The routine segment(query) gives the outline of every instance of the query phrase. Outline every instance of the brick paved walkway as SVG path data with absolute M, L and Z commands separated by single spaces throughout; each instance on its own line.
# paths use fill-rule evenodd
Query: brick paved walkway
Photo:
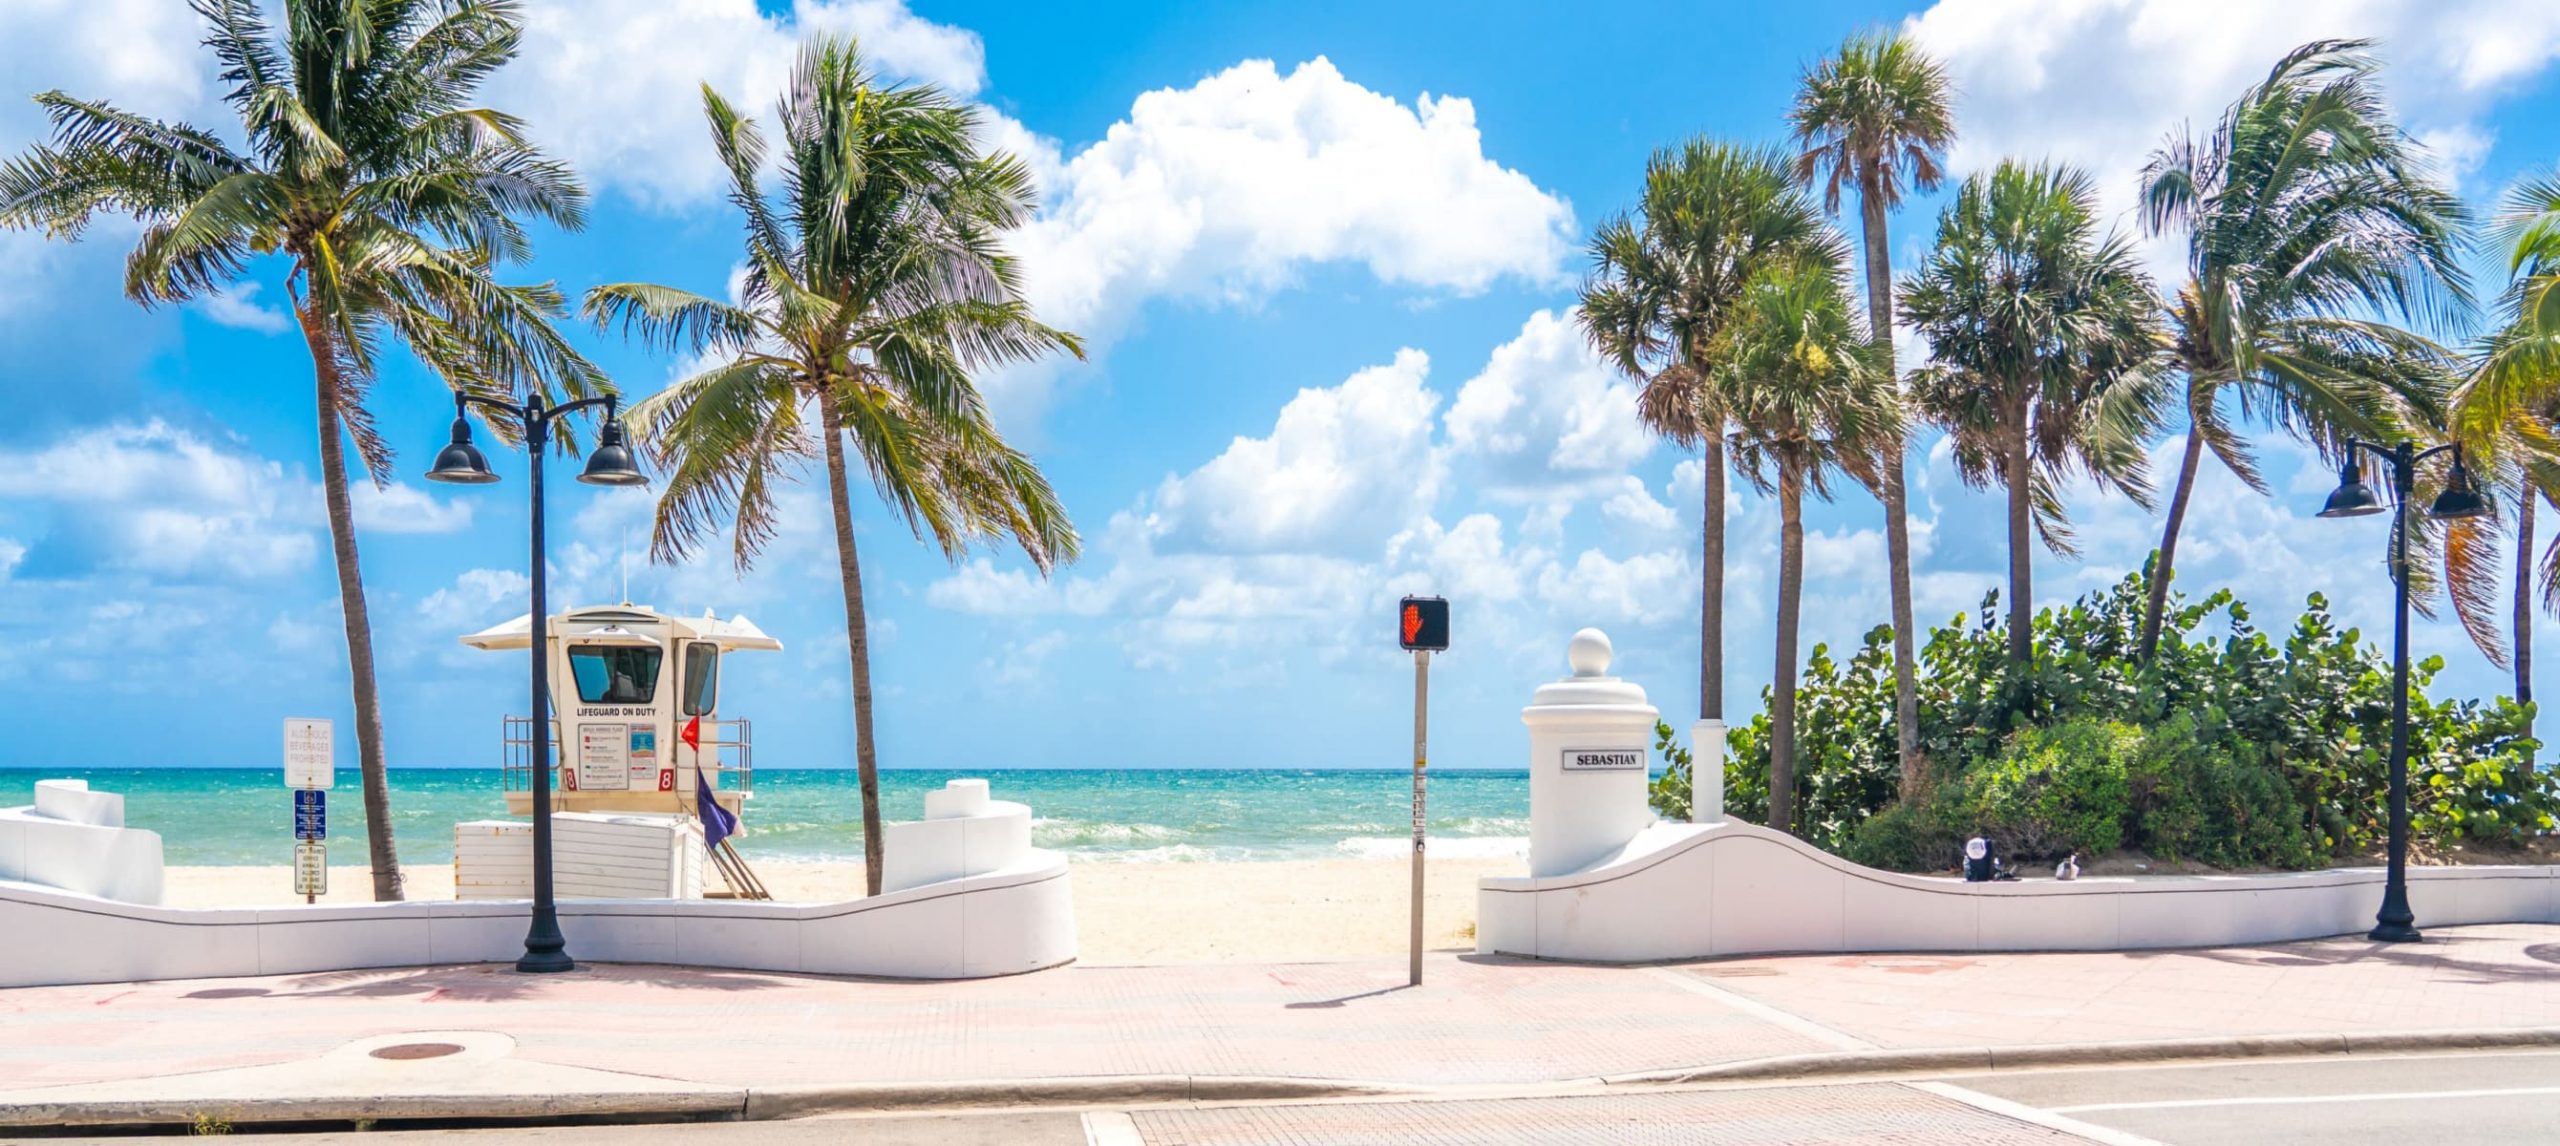
M 2560 1026 L 2560 926 L 2447 928 L 2414 949 L 2337 939 L 2264 948 L 2162 953 L 1768 958 L 1673 968 L 1607 968 L 1433 956 L 1424 988 L 1406 990 L 1400 958 L 1313 964 L 1079 968 L 967 983 L 904 983 L 640 966 L 598 966 L 560 977 L 522 977 L 498 965 L 0 991 L 0 1102 L 46 1086 L 155 1079 L 182 1072 L 301 1063 L 360 1039 L 423 1031 L 497 1031 L 521 1060 L 726 1087 L 1115 1075 L 1279 1076 L 1434 1085 L 1532 1083 L 1859 1047 L 1977 1046 L 2217 1035 Z
M 2416 946 L 2338 938 L 2264 947 L 2180 951 L 1939 956 L 1806 956 L 1693 965 L 1684 970 L 1715 986 L 1879 1045 L 1902 1048 L 2138 1040 L 2237 1035 L 2560 1026 L 2560 926 L 2519 924 L 2440 929 Z
M 409 1030 L 495 1030 L 514 1037 L 518 1058 L 732 1086 L 1137 1074 L 1261 1075 L 1429 1083 L 1518 1083 L 1823 1050 L 1820 1043 L 1635 970 L 1434 957 L 1422 989 L 1407 989 L 1402 959 L 1297 965 L 1077 968 L 978 982 L 918 984 L 604 964 L 562 977 L 523 977 L 495 966 L 0 991 L 0 1090 L 295 1061 L 360 1038 Z

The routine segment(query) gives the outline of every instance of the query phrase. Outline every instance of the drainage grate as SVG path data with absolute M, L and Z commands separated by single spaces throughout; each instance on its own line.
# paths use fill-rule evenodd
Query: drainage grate
M 411 1043 L 381 1047 L 370 1052 L 371 1057 L 388 1060 L 415 1060 L 442 1057 L 459 1053 L 463 1048 L 459 1045 L 448 1043 Z

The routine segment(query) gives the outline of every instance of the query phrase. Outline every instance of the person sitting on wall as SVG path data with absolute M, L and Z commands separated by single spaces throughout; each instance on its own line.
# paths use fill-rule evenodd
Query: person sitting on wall
M 1988 882 L 1995 878 L 1998 867 L 1997 858 L 1993 855 L 1990 843 L 1985 837 L 1977 836 L 1968 840 L 1964 846 L 1964 879 L 1968 882 Z

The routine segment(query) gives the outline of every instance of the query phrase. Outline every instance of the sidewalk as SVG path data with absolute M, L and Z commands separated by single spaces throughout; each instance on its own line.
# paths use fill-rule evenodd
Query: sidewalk
M 881 982 L 646 966 L 595 966 L 549 978 L 489 966 L 0 991 L 0 1125 L 220 1108 L 236 1119 L 513 1112 L 740 1110 L 759 1116 L 853 1106 L 1062 1101 L 1106 1093 L 1137 1102 L 1228 1096 L 1595 1086 L 1599 1079 L 1766 1065 L 1783 1072 L 1836 1070 L 1946 1048 L 2094 1050 L 2085 1044 L 2304 1035 L 2389 1038 L 2449 1030 L 2560 1040 L 2560 927 L 2515 925 L 2440 930 L 2415 949 L 2347 939 L 2214 951 L 1963 956 L 1815 956 L 1622 969 L 1434 955 L 1423 988 L 1406 989 L 1402 959 L 1257 966 L 1078 967 L 972 983 Z

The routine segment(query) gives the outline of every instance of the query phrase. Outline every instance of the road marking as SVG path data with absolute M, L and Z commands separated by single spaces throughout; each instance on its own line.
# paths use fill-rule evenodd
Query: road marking
M 1695 974 L 1669 967 L 1650 967 L 1642 970 L 1690 992 L 1705 996 L 1770 1023 L 1840 1049 L 1853 1050 L 1879 1049 L 1877 1044 L 1795 1015 L 1749 997 L 1708 983 Z
M 1145 1146 L 1143 1136 L 1136 1126 L 1131 1115 L 1120 1111 L 1087 1111 L 1080 1116 L 1087 1146 Z
M 2059 1113 L 2099 1111 L 2358 1102 L 2500 1097 L 2560 1094 L 2560 1087 L 2532 1087 L 2528 1088 L 2484 1089 L 2444 1091 L 2283 1096 L 2248 1096 L 2244 1097 L 2085 1104 L 2048 1108 Z
M 2020 1121 L 2074 1135 L 2109 1146 L 2167 1146 L 2157 1140 L 2067 1117 L 2053 1110 L 2035 1108 L 1987 1094 L 1940 1082 L 1908 1082 L 1903 1085 Z

